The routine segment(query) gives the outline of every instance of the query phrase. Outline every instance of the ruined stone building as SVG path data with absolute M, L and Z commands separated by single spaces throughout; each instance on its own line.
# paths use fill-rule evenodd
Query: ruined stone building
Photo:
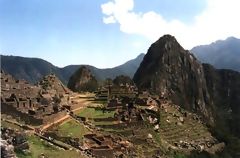
M 84 136 L 84 146 L 93 156 L 101 158 L 114 158 L 117 152 L 118 153 L 124 153 L 129 146 L 130 146 L 130 143 L 126 141 L 124 141 L 120 139 L 114 138 L 110 135 L 105 135 L 91 134 L 87 134 L 85 135 Z
M 23 80 L 16 80 L 10 75 L 1 70 L 1 112 L 4 113 L 15 116 L 17 118 L 23 119 L 26 123 L 38 125 L 51 121 L 51 118 L 54 119 L 54 115 L 57 116 L 56 114 L 61 115 L 65 113 L 61 111 L 61 106 L 69 104 L 69 95 L 70 91 L 62 85 L 62 83 L 57 79 L 55 75 L 51 75 L 44 77 L 42 81 L 36 86 L 30 84 Z

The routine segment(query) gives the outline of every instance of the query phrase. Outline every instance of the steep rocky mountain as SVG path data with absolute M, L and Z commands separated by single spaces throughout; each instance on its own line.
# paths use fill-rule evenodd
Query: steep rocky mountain
M 203 68 L 200 62 L 189 52 L 183 49 L 174 37 L 170 35 L 165 35 L 157 41 L 151 45 L 140 66 L 135 74 L 133 79 L 137 86 L 141 89 L 149 89 L 153 92 L 164 96 L 168 96 L 173 102 L 186 108 L 191 110 L 200 111 L 206 115 L 208 115 L 207 112 L 206 105 L 209 101 L 209 96 L 206 85 L 206 81 L 204 77 Z
M 83 65 L 71 65 L 61 68 L 57 67 L 46 61 L 38 58 L 29 58 L 14 56 L 7 56 L 1 55 L 1 68 L 5 71 L 12 75 L 17 79 L 24 79 L 30 82 L 31 83 L 35 83 L 39 81 L 42 77 L 52 73 L 56 74 L 59 79 L 66 85 L 70 77 L 76 70 L 82 66 Z M 140 54 L 139 56 L 123 64 L 113 68 L 104 69 L 100 69 L 93 66 L 87 65 L 85 65 L 93 73 L 97 80 L 104 80 L 107 78 L 112 78 L 112 79 L 119 75 L 126 75 L 132 77 L 139 66 L 144 56 L 144 54 Z
M 205 73 L 206 82 L 209 94 L 211 98 L 211 102 L 213 103 L 213 108 L 212 113 L 215 119 L 216 127 L 222 129 L 217 132 L 229 133 L 233 134 L 238 137 L 240 138 L 240 73 L 236 71 L 230 70 L 220 69 L 216 69 L 212 66 L 208 64 L 203 64 L 204 73 Z M 239 144 L 240 146 L 240 142 L 239 140 Z
M 212 43 L 208 45 L 203 45 L 195 47 L 190 51 L 200 60 L 200 61 L 204 63 L 208 63 L 212 65 L 217 68 L 226 69 L 230 69 L 235 70 L 240 72 L 240 39 L 234 38 L 235 37 L 230 37 L 225 40 L 220 40 Z
M 159 40 L 152 44 L 135 74 L 133 79 L 139 89 L 144 89 L 149 90 L 153 93 L 161 95 L 171 100 L 176 104 L 181 106 L 186 109 L 200 113 L 212 126 L 215 131 L 219 132 L 222 139 L 229 139 L 231 134 L 240 138 L 239 124 L 240 106 L 240 73 L 232 70 L 218 70 L 207 64 L 202 64 L 188 51 L 183 49 L 174 37 L 170 35 L 165 35 L 159 39 Z
M 67 87 L 73 91 L 77 92 L 86 91 L 94 91 L 98 88 L 98 84 L 96 79 L 95 78 L 92 74 L 90 70 L 85 66 L 81 66 L 70 78 Z

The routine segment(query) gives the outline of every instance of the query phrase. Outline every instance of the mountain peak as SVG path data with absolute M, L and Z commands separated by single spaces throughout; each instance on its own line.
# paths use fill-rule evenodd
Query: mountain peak
M 183 49 L 174 36 L 167 34 L 165 35 L 164 35 L 161 37 L 154 43 L 153 44 L 152 46 L 154 47 L 161 48 L 162 51 L 165 52 L 170 52 L 168 51 L 173 50 L 174 52 L 178 52 L 175 50 L 183 50 Z
M 157 40 L 159 41 L 176 41 L 176 38 L 173 36 L 169 34 L 166 34 L 164 35 Z
M 81 66 L 70 78 L 68 84 L 68 88 L 75 92 L 78 91 L 78 92 L 83 91 L 91 91 L 91 92 L 96 90 L 98 85 L 97 81 L 91 71 L 85 66 Z
M 226 39 L 226 40 L 230 41 L 229 40 L 231 41 L 232 40 L 239 40 L 239 39 L 233 36 L 231 36 Z
M 170 35 L 165 35 L 159 39 L 159 40 L 152 44 L 142 62 L 140 66 L 136 72 L 133 79 L 136 84 L 140 90 L 148 90 L 153 93 L 157 94 L 162 95 L 171 99 L 175 103 L 184 107 L 188 109 L 192 109 L 192 105 L 194 110 L 199 110 L 205 114 L 205 105 L 209 98 L 203 96 L 207 94 L 206 87 L 201 83 L 205 83 L 204 76 L 201 64 L 188 51 L 184 50 L 174 37 Z
M 158 39 L 155 43 L 159 43 L 157 44 L 163 43 L 161 44 L 166 43 L 174 43 L 179 45 L 179 44 L 174 36 L 167 34 L 165 35 L 164 35 Z
M 143 62 L 143 64 L 146 64 L 153 61 L 157 61 L 164 60 L 164 62 L 170 62 L 169 57 L 166 56 L 171 56 L 171 58 L 175 58 L 174 60 L 179 58 L 179 55 L 184 54 L 186 54 L 186 52 L 183 48 L 178 42 L 174 36 L 168 34 L 161 37 L 155 42 L 152 44 L 148 50 L 148 52 L 145 56 Z
M 240 58 L 239 60 L 240 52 L 240 39 L 236 38 L 232 36 L 233 37 L 229 37 L 225 40 L 219 40 L 212 43 L 208 45 L 201 45 L 193 48 L 191 51 L 201 62 L 206 63 L 212 64 L 215 67 L 219 69 L 231 69 L 240 72 Z

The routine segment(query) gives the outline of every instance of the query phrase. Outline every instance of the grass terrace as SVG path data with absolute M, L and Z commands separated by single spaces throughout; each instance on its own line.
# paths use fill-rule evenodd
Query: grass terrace
M 81 154 L 74 150 L 64 150 L 54 146 L 43 140 L 42 140 L 36 136 L 32 135 L 28 137 L 29 146 L 30 146 L 29 152 L 25 153 L 24 153 L 20 151 L 16 151 L 17 157 L 20 158 L 35 158 L 40 157 L 41 154 L 44 154 L 46 158 L 47 157 L 52 158 L 56 157 L 61 158 L 83 158 L 83 156 Z
M 90 131 L 76 121 L 72 119 L 68 121 L 63 123 L 64 124 L 61 124 L 57 127 L 56 134 L 61 137 L 67 137 L 65 136 L 71 137 L 78 138 L 82 139 L 83 135 L 87 134 L 89 131 L 90 133 Z
M 79 138 L 79 141 L 82 142 L 83 138 L 84 135 L 91 132 L 84 126 L 84 125 L 72 119 L 68 119 L 70 120 L 64 122 L 60 124 L 58 124 L 50 128 L 46 131 L 45 136 L 54 138 L 54 140 L 58 140 L 67 143 L 65 141 L 71 138 Z
M 93 118 L 103 118 L 114 117 L 114 115 L 115 111 L 107 111 L 103 112 L 103 110 L 95 108 L 88 107 L 81 110 L 81 111 L 77 113 L 77 115 L 83 117 L 95 119 Z

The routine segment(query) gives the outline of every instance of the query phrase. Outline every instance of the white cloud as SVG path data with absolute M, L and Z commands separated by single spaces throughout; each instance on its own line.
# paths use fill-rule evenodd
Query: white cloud
M 105 17 L 103 18 L 103 22 L 106 24 L 116 23 L 116 18 L 115 20 L 114 16 L 108 16 L 110 17 Z
M 121 31 L 127 33 L 132 34 L 136 34 L 141 35 L 153 41 L 154 41 L 164 34 L 170 34 L 174 35 L 183 46 L 188 49 L 200 44 L 206 44 L 214 41 L 220 39 L 224 39 L 230 36 L 240 37 L 240 20 L 237 19 L 240 14 L 240 10 L 239 8 L 240 4 L 240 0 L 207 0 L 207 6 L 203 12 L 196 16 L 193 23 L 187 24 L 177 19 L 168 21 L 161 15 L 153 11 L 151 11 L 144 13 L 137 13 L 133 11 L 134 5 L 134 0 L 114 0 L 107 3 L 101 5 L 102 11 L 106 16 L 102 21 L 107 24 L 112 23 L 119 23 Z

